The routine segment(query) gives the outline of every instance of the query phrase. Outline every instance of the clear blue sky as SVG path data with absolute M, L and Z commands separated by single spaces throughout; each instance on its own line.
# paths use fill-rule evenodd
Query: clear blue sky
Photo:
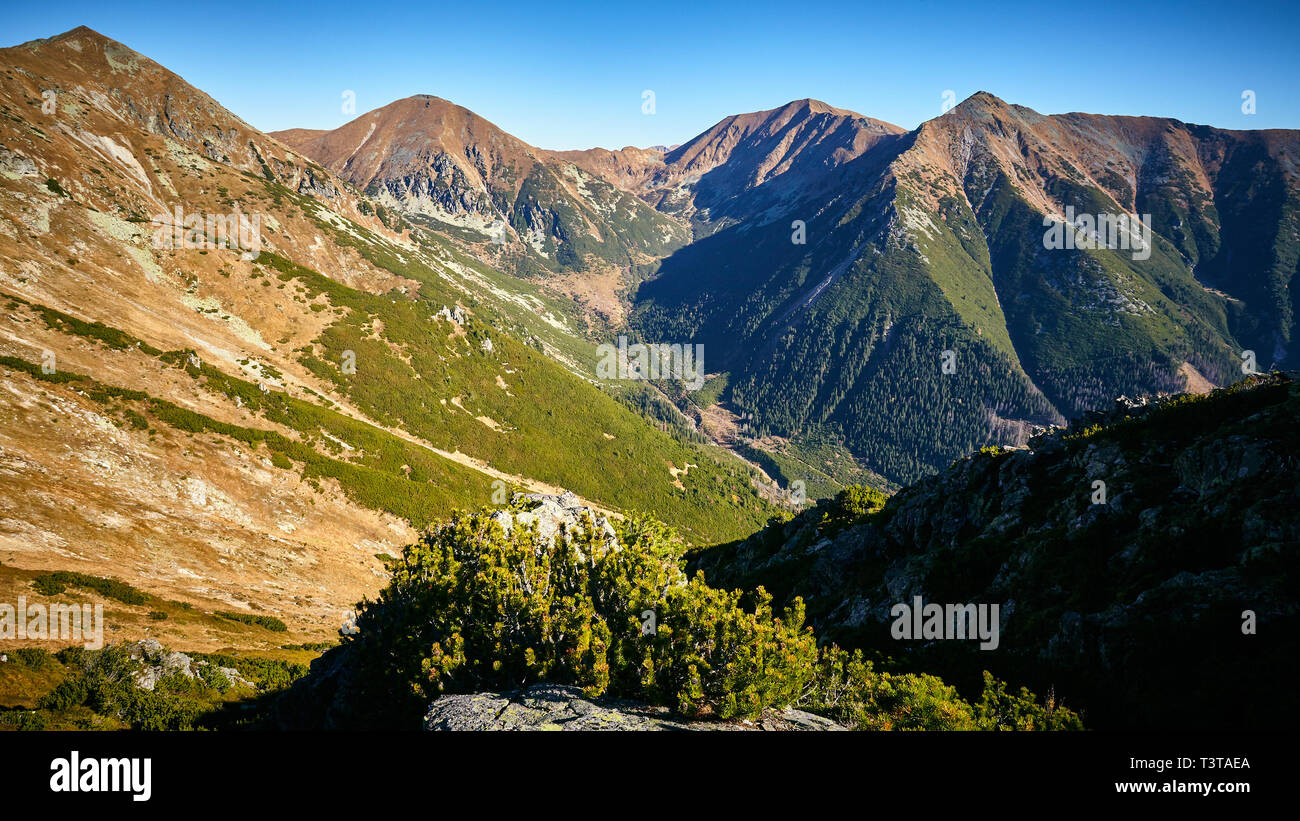
M 626 6 L 605 3 L 377 2 L 246 3 L 10 2 L 0 25 L 0 44 L 9 45 L 87 25 L 164 64 L 261 130 L 337 127 L 352 118 L 342 111 L 342 92 L 355 91 L 357 115 L 413 93 L 431 93 L 465 106 L 533 145 L 557 149 L 681 143 L 729 114 L 771 108 L 807 96 L 910 128 L 939 114 L 946 89 L 960 100 L 981 89 L 1038 111 L 1160 115 L 1228 128 L 1300 128 L 1300 2 L 1147 2 L 1105 3 L 987 2 L 976 5 L 934 0 L 899 0 L 878 4 L 797 0 L 793 2 L 652 2 Z M 1242 114 L 1241 94 L 1255 90 L 1257 114 Z M 644 90 L 655 91 L 656 112 L 642 114 Z

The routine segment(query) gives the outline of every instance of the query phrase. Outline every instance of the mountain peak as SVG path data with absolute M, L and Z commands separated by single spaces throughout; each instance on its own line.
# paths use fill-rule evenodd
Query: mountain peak
M 55 35 L 52 39 L 64 39 L 76 36 L 90 36 L 97 39 L 106 40 L 111 39 L 86 25 L 81 25 L 59 35 Z
M 418 93 L 395 101 L 388 105 L 392 106 L 406 104 L 411 105 L 422 104 L 427 107 L 434 105 L 448 106 L 458 108 L 463 108 L 448 100 L 435 95 L 423 93 Z
M 864 121 L 891 129 L 903 130 L 895 126 L 851 110 L 837 107 L 813 98 L 800 98 L 774 108 L 732 115 L 719 122 L 714 128 L 734 124 L 745 126 L 751 126 L 798 116 L 810 117 L 820 115 L 827 115 Z
M 381 112 L 398 111 L 411 111 L 423 109 L 427 109 L 432 113 L 456 112 L 455 113 L 473 114 L 473 112 L 446 99 L 430 94 L 420 93 L 396 100 L 371 111 L 367 115 Z
M 980 90 L 974 93 L 954 107 L 951 111 L 976 112 L 1004 112 L 1014 107 L 992 93 Z
M 802 98 L 788 103 L 777 110 L 783 110 L 806 111 L 813 114 L 829 114 L 862 117 L 856 112 L 838 108 L 822 101 L 811 98 Z
M 469 145 L 482 143 L 498 146 L 530 162 L 540 151 L 509 134 L 495 124 L 464 107 L 436 95 L 421 93 L 396 100 L 361 114 L 339 128 L 326 131 L 291 129 L 270 134 L 299 151 L 348 161 L 363 144 L 371 148 L 394 144 L 434 146 L 460 156 Z M 330 143 L 329 147 L 309 145 L 320 141 Z
M 74 41 L 88 41 L 100 47 L 113 46 L 119 48 L 128 48 L 120 43 L 86 26 L 82 25 L 56 35 L 46 38 L 39 38 L 23 43 L 18 47 L 38 48 L 47 44 L 62 44 Z

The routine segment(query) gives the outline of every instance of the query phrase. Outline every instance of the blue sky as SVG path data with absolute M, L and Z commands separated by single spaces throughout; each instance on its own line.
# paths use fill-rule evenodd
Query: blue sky
M 1227 128 L 1300 128 L 1300 4 L 1289 2 L 983 3 L 979 6 L 938 0 L 897 0 L 881 4 L 834 2 L 655 2 L 622 7 L 606 3 L 475 2 L 363 3 L 322 0 L 311 4 L 108 2 L 10 3 L 0 28 L 0 44 L 9 45 L 87 25 L 164 64 L 261 130 L 337 127 L 355 116 L 343 112 L 343 92 L 356 93 L 356 115 L 414 93 L 431 93 L 465 106 L 533 145 L 556 149 L 681 143 L 729 114 L 770 108 L 807 96 L 910 128 L 940 113 L 945 90 L 960 100 L 981 89 L 1038 111 L 1160 115 Z M 1242 92 L 1255 91 L 1256 114 L 1242 113 Z M 655 114 L 642 113 L 645 90 L 655 92 Z

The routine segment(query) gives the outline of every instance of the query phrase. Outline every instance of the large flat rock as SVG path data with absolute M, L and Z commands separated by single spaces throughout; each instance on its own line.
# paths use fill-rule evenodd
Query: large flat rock
M 787 710 L 771 714 L 755 721 L 733 722 L 687 720 L 664 708 L 615 699 L 584 697 L 579 687 L 542 683 L 511 693 L 486 693 L 444 696 L 434 701 L 425 717 L 425 730 L 480 731 L 545 731 L 568 730 L 597 731 L 647 731 L 680 730 L 690 731 L 807 730 L 837 731 L 845 729 L 829 719 L 797 710 Z

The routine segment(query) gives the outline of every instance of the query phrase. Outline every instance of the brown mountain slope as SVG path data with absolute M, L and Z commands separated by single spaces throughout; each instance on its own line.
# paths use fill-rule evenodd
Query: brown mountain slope
M 1125 298 L 1138 311 L 1164 297 L 1179 303 L 1181 310 L 1211 314 L 1190 332 L 1192 337 L 1229 334 L 1238 338 L 1237 350 L 1250 349 L 1269 362 L 1285 362 L 1294 332 L 1295 298 L 1292 286 L 1300 258 L 1300 130 L 1231 131 L 1160 118 L 1083 114 L 1043 115 L 981 92 L 942 116 L 919 127 L 914 144 L 895 163 L 895 175 L 922 180 L 908 191 L 933 211 L 945 195 L 960 199 L 982 220 L 994 209 L 999 192 L 1011 192 L 1036 215 L 1062 221 L 1066 212 L 1127 214 L 1148 221 L 1155 238 L 1154 259 L 1129 261 L 1139 275 L 1152 279 L 1159 293 L 1131 290 Z M 1195 364 L 1220 382 L 1229 376 L 1207 356 Z M 1000 293 L 1004 304 L 1022 293 Z M 1200 309 L 1206 299 L 1217 304 Z
M 191 250 L 155 248 L 153 215 L 174 213 L 262 214 L 261 246 L 336 275 L 353 286 L 376 293 L 403 285 L 404 280 L 366 262 L 355 250 L 317 239 L 318 230 L 301 212 L 275 206 L 267 192 L 267 174 L 288 194 L 303 192 L 324 198 L 349 218 L 384 233 L 383 224 L 356 211 L 356 200 L 322 169 L 270 140 L 172 72 L 85 27 L 5 50 L 0 83 L 0 200 L 0 356 L 8 357 L 0 400 L 0 456 L 3 460 L 0 560 L 9 566 L 115 576 L 167 597 L 227 610 L 273 612 L 307 636 L 328 637 L 354 598 L 372 589 L 385 574 L 376 554 L 396 551 L 415 531 L 398 517 L 366 509 L 272 460 L 264 448 L 234 447 L 224 437 L 194 436 L 153 421 L 143 427 L 125 423 L 142 403 L 92 398 L 84 386 L 50 380 L 80 376 L 164 400 L 221 422 L 293 435 L 134 345 L 115 347 L 97 341 L 94 328 L 76 331 L 50 311 L 124 331 L 156 350 L 192 350 L 204 364 L 298 397 L 329 391 L 291 352 L 312 342 L 329 320 L 295 289 L 275 288 L 257 264 L 228 249 Z M 50 363 L 50 379 L 25 373 L 11 362 Z M 152 624 L 152 635 L 169 635 L 169 624 Z M 207 646 L 197 635 L 171 636 Z
M 382 585 L 385 553 L 395 555 L 428 520 L 453 508 L 489 503 L 496 482 L 552 492 L 565 487 L 593 500 L 641 485 L 647 500 L 626 500 L 628 508 L 680 493 L 667 469 L 606 483 L 606 474 L 577 469 L 567 454 L 639 449 L 668 464 L 706 461 L 570 371 L 587 368 L 591 347 L 574 333 L 572 308 L 420 231 L 388 218 L 351 184 L 239 119 L 169 70 L 84 27 L 49 39 L 0 50 L 0 436 L 0 593 L 14 571 L 25 585 L 36 571 L 63 570 L 118 577 L 148 592 L 206 608 L 274 615 L 289 624 L 290 637 L 265 634 L 266 642 L 329 638 L 355 600 Z M 210 647 L 211 636 L 148 620 L 146 607 L 131 626 L 181 647 Z M 258 219 L 247 245 L 235 248 L 210 219 L 235 215 Z M 199 222 L 183 226 L 183 243 L 162 222 L 177 213 Z
M 673 170 L 670 179 L 698 175 L 702 177 L 725 167 L 729 170 L 725 177 L 737 185 L 751 187 L 797 168 L 816 165 L 834 167 L 855 159 L 883 138 L 904 133 L 900 127 L 811 99 L 792 102 L 776 109 L 731 116 L 666 155 L 665 162 Z
M 415 95 L 367 113 L 335 130 L 324 133 L 296 130 L 272 135 L 326 166 L 376 199 L 505 267 L 523 274 L 547 273 L 550 284 L 557 284 L 553 275 L 579 271 L 599 276 L 614 275 L 613 287 L 626 286 L 621 276 L 670 252 L 690 238 L 684 228 L 596 174 L 583 169 L 569 157 L 530 146 L 468 110 L 433 95 Z
M 1021 193 L 1044 212 L 1060 215 L 1062 205 L 1045 188 L 1052 177 L 1064 177 L 1102 189 L 1130 213 L 1153 188 L 1173 184 L 1182 185 L 1180 205 L 1187 207 L 1199 199 L 1212 199 L 1230 150 L 1244 148 L 1255 149 L 1294 174 L 1300 154 L 1300 132 L 1292 130 L 1233 131 L 1194 125 L 1168 118 L 1084 114 L 1042 115 L 1030 109 L 1009 104 L 986 92 L 979 92 L 944 115 L 922 125 L 908 159 L 915 159 L 914 167 L 942 168 L 950 178 L 964 179 L 971 164 L 971 146 L 978 142 L 996 158 L 1003 171 L 1016 176 Z
M 544 155 L 467 109 L 431 95 L 418 95 L 384 106 L 329 132 L 298 129 L 270 133 L 276 138 L 325 165 L 363 189 L 373 189 L 388 181 L 406 178 L 419 163 L 431 163 L 435 176 L 428 179 L 450 179 L 471 190 L 486 193 L 490 184 L 501 185 L 512 194 Z M 485 228 L 496 218 L 488 203 L 474 203 L 466 190 L 457 191 L 458 199 L 440 199 L 432 187 L 419 191 L 425 198 L 413 198 L 416 206 L 449 216 L 461 208 L 471 223 Z
M 253 263 L 224 248 L 201 252 L 152 248 L 153 213 L 260 211 L 264 163 L 291 190 L 333 195 L 335 208 L 367 222 L 327 175 L 273 142 L 159 65 L 86 28 L 5 50 L 0 85 L 0 200 L 0 356 L 51 365 L 57 376 L 78 374 L 164 400 L 234 425 L 263 426 L 252 414 L 136 348 L 107 349 L 84 334 L 61 333 L 36 306 L 122 329 L 160 349 L 191 349 L 205 362 L 284 392 L 320 385 L 286 354 L 320 334 L 323 319 L 287 292 L 261 286 Z M 323 639 L 334 633 L 349 603 L 384 577 L 377 553 L 392 552 L 414 533 L 407 523 L 307 483 L 254 448 L 231 449 L 225 439 L 184 434 L 165 425 L 129 426 L 125 405 L 88 398 L 85 388 L 46 381 L 5 364 L 0 407 L 0 500 L 0 558 L 7 566 L 113 575 L 164 597 L 228 611 L 276 612 L 297 633 Z M 268 212 L 263 244 L 376 292 L 396 286 L 401 280 L 367 264 L 349 249 L 297 239 L 312 232 L 284 212 Z M 140 618 L 147 633 L 210 649 L 244 639 L 221 638 Z

